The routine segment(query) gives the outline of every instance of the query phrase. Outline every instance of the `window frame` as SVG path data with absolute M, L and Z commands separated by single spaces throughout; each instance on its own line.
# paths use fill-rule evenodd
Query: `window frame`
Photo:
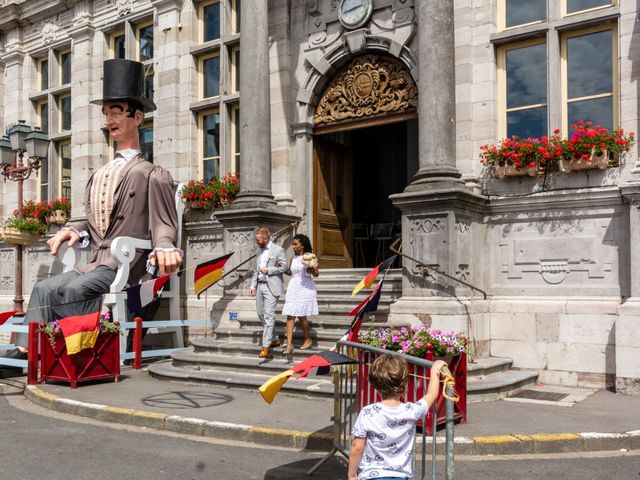
M 543 24 L 548 21 L 550 12 L 549 11 L 549 0 L 544 0 L 546 4 L 546 15 L 544 19 L 529 22 L 507 27 L 507 21 L 506 16 L 507 12 L 507 8 L 506 4 L 508 0 L 499 0 L 497 7 L 497 31 L 507 31 L 533 25 L 538 25 Z M 561 1 L 566 2 L 566 0 Z
M 224 11 L 224 6 L 222 0 L 207 0 L 199 3 L 198 8 L 198 43 L 218 42 L 221 41 L 223 36 L 222 19 Z M 216 3 L 219 4 L 219 17 L 220 21 L 219 30 L 219 37 L 215 39 L 205 40 L 205 17 L 204 12 L 205 8 Z
M 240 45 L 236 44 L 231 47 L 229 54 L 230 58 L 231 75 L 230 76 L 230 91 L 233 93 L 237 93 L 240 91 L 239 76 L 239 68 L 240 70 L 239 58 L 240 54 L 241 56 Z
M 48 91 L 51 87 L 51 76 L 50 74 L 51 72 L 49 56 L 48 54 L 42 57 L 36 58 L 37 64 L 37 73 L 38 71 L 37 80 L 37 87 L 38 87 L 37 91 L 44 92 Z M 43 78 L 43 65 L 46 61 L 47 67 L 47 88 L 42 88 Z
M 38 119 L 40 129 L 45 133 L 49 134 L 51 130 L 51 126 L 50 117 L 51 107 L 49 103 L 49 97 L 42 99 L 35 102 L 34 103 L 36 115 Z M 47 124 L 48 128 L 45 132 L 42 128 L 43 123 L 42 121 L 43 117 L 42 113 L 42 109 L 43 105 L 47 105 Z
M 57 190 L 57 197 L 63 197 L 63 176 L 62 178 L 63 162 L 62 149 L 63 145 L 69 145 L 69 156 L 71 163 L 73 157 L 71 151 L 72 146 L 70 137 L 59 141 L 55 144 L 57 179 L 56 192 Z M 68 181 L 68 187 L 71 194 L 66 198 L 71 198 L 72 190 L 72 178 L 70 177 Z M 70 172 L 72 169 L 72 165 L 70 165 Z M 49 192 L 51 195 L 51 191 L 49 188 Z M 49 163 L 49 169 L 51 166 Z
M 231 10 L 230 27 L 229 31 L 233 34 L 239 34 L 241 31 L 241 23 L 240 24 L 240 28 L 238 28 L 238 18 L 241 22 L 241 18 L 240 10 L 238 7 L 238 0 L 231 0 Z
M 56 100 L 57 112 L 58 116 L 57 120 L 58 122 L 57 129 L 58 133 L 69 133 L 72 129 L 72 97 L 71 92 L 67 92 L 61 94 L 57 96 Z M 69 117 L 70 116 L 69 122 L 70 124 L 68 129 L 63 129 L 63 114 L 62 101 L 68 97 L 70 101 Z M 49 129 L 52 127 L 49 125 Z
M 561 10 L 560 14 L 562 18 L 575 16 L 576 15 L 580 15 L 612 7 L 618 5 L 618 0 L 610 0 L 608 4 L 594 7 L 582 10 L 579 10 L 575 12 L 568 13 L 567 9 L 569 0 L 560 0 L 560 6 Z
M 123 29 L 119 29 L 109 33 L 109 41 L 110 59 L 121 58 L 116 56 L 116 38 L 123 37 L 124 41 L 125 59 L 128 58 L 127 52 L 127 48 L 126 31 Z
M 146 65 L 154 60 L 155 54 L 155 38 L 156 32 L 154 23 L 152 19 L 135 24 L 135 53 L 134 58 L 138 61 Z M 140 57 L 141 43 L 140 31 L 145 28 L 150 26 L 152 27 L 153 35 L 153 53 L 149 59 L 141 60 Z M 126 54 L 126 47 L 125 45 L 125 56 Z
M 57 67 L 58 75 L 57 77 L 58 85 L 62 87 L 66 86 L 70 86 L 72 83 L 72 70 L 73 72 L 72 63 L 73 60 L 71 48 L 66 48 L 60 50 L 56 52 Z M 63 75 L 62 58 L 64 54 L 69 54 L 70 58 L 69 82 L 63 83 L 62 79 Z
M 230 112 L 230 164 L 230 173 L 237 174 L 241 157 L 239 133 L 240 129 L 238 125 L 238 115 L 240 111 L 240 107 L 239 103 L 234 103 L 229 106 Z
M 222 145 L 223 141 L 222 128 L 223 128 L 220 108 L 218 106 L 205 110 L 198 113 L 198 177 L 204 179 L 205 167 L 204 169 L 205 161 L 210 161 L 217 158 L 217 167 L 218 177 L 220 176 L 222 159 Z M 204 137 L 205 136 L 204 127 L 205 117 L 212 114 L 218 114 L 218 123 L 220 126 L 220 135 L 217 156 L 213 157 L 205 157 L 204 146 L 205 148 Z
M 139 137 L 142 137 L 141 133 L 143 129 L 151 129 L 152 133 L 152 141 L 151 145 L 152 149 L 152 156 L 151 160 L 144 158 L 152 164 L 154 159 L 153 152 L 155 144 L 155 139 L 154 122 L 153 118 L 145 118 L 145 119 L 139 128 Z M 140 140 L 140 148 L 141 154 L 143 154 L 142 145 L 144 144 Z M 114 147 L 114 156 L 115 154 L 115 146 L 113 142 L 111 142 L 112 147 Z
M 560 128 L 563 135 L 567 136 L 570 132 L 568 121 L 568 116 L 569 104 L 574 102 L 602 98 L 612 97 L 612 128 L 617 129 L 619 125 L 619 75 L 618 70 L 619 66 L 618 51 L 618 27 L 616 23 L 604 23 L 589 27 L 568 31 L 562 34 L 560 39 L 561 79 L 561 113 L 562 123 Z M 567 40 L 573 38 L 597 33 L 611 30 L 612 82 L 612 90 L 610 93 L 590 95 L 573 99 L 568 99 L 568 71 L 567 48 Z
M 218 48 L 212 51 L 198 56 L 198 71 L 199 75 L 198 98 L 200 100 L 212 101 L 219 100 L 222 94 L 222 86 L 223 82 L 222 75 L 222 57 Z M 204 65 L 205 61 L 216 57 L 218 58 L 219 68 L 218 91 L 218 95 L 214 96 L 206 97 L 204 92 L 205 88 L 205 74 Z
M 540 45 L 545 45 L 547 49 L 547 61 L 549 56 L 548 53 L 549 43 L 545 36 L 505 44 L 500 46 L 497 51 L 497 62 L 498 113 L 499 117 L 498 126 L 498 134 L 499 138 L 506 138 L 508 131 L 508 113 L 516 111 L 528 110 L 545 106 L 547 109 L 547 134 L 550 130 L 549 109 L 550 102 L 549 97 L 549 64 L 547 63 L 546 90 L 547 101 L 543 104 L 532 104 L 520 107 L 507 108 L 507 74 L 506 63 L 507 51 L 514 50 Z

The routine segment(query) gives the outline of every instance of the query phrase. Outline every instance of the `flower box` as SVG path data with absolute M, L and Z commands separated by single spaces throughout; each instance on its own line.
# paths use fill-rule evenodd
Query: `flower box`
M 454 405 L 454 420 L 458 420 L 462 423 L 466 423 L 467 417 L 467 361 L 466 352 L 437 358 L 446 362 L 455 380 L 455 388 L 460 400 Z M 366 405 L 382 400 L 380 396 L 370 384 L 368 378 L 369 366 L 378 355 L 358 349 L 358 359 L 359 365 L 357 377 L 358 393 L 358 412 Z M 427 390 L 430 369 L 409 363 L 409 379 L 407 387 L 407 395 L 405 401 L 414 402 L 423 397 Z M 436 425 L 443 425 L 446 421 L 446 399 L 440 394 L 436 402 L 437 414 Z M 433 408 L 431 408 L 426 417 L 426 435 L 432 435 Z M 425 359 L 433 361 L 434 357 L 431 351 L 426 353 Z M 417 426 L 423 426 L 420 420 Z
M 56 210 L 46 216 L 46 223 L 49 224 L 65 225 L 68 219 L 66 211 L 61 210 Z
M 502 166 L 498 165 L 495 168 L 496 173 L 499 178 L 502 179 L 506 177 L 527 176 L 536 177 L 540 173 L 538 167 L 526 167 L 518 168 L 510 164 Z
M 1 236 L 2 240 L 7 243 L 10 244 L 27 246 L 36 244 L 40 237 L 40 235 L 22 231 L 12 227 L 2 227 Z
M 40 342 L 41 348 L 41 383 L 49 381 L 57 381 L 68 382 L 71 388 L 76 388 L 78 382 L 107 379 L 113 379 L 117 382 L 120 377 L 119 346 L 119 334 L 115 332 L 101 332 L 98 336 L 94 347 L 85 349 L 74 355 L 68 355 L 64 338 L 61 334 L 55 336 L 55 343 L 51 342 L 48 333 L 41 332 Z
M 593 169 L 599 168 L 597 169 L 606 170 L 609 166 L 609 155 L 607 150 L 604 150 L 598 155 L 594 149 L 588 159 L 581 158 L 570 160 L 561 159 L 559 167 L 561 172 L 567 173 L 574 171 Z

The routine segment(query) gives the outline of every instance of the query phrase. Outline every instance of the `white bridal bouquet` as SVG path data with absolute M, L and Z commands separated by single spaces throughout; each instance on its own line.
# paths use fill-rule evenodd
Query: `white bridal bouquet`
M 316 256 L 312 253 L 305 253 L 302 258 L 302 263 L 306 265 L 307 267 L 312 268 L 317 267 L 318 265 L 318 260 Z

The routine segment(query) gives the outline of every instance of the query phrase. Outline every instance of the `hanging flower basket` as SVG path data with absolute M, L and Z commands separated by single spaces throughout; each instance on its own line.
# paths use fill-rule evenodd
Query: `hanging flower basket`
M 68 219 L 66 211 L 60 210 L 55 210 L 46 217 L 47 224 L 65 225 Z
M 1 232 L 2 240 L 6 243 L 10 244 L 27 246 L 36 244 L 40 237 L 40 235 L 22 231 L 12 227 L 2 227 Z

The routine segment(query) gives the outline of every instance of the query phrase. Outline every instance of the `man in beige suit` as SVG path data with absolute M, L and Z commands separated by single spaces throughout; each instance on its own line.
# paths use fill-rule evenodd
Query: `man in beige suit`
M 117 146 L 115 158 L 92 174 L 85 191 L 85 221 L 73 224 L 59 232 L 47 242 L 52 254 L 56 255 L 58 248 L 65 242 L 91 248 L 91 259 L 89 263 L 73 271 L 39 281 L 32 290 L 24 321 L 48 322 L 52 320 L 50 306 L 88 299 L 107 292 L 116 275 L 117 266 L 110 254 L 111 243 L 116 237 L 125 236 L 152 240 L 152 252 L 137 251 L 131 266 L 129 284 L 136 284 L 147 271 L 157 270 L 161 275 L 175 272 L 181 265 L 182 253 L 176 246 L 177 213 L 175 207 L 173 180 L 169 172 L 146 161 L 141 155 L 138 130 L 144 119 L 144 112 L 155 110 L 153 102 L 144 97 L 144 72 L 142 63 L 121 59 L 105 61 L 103 83 L 103 98 L 94 102 L 102 105 L 104 123 Z M 16 343 L 19 347 L 6 356 L 23 359 L 27 340 L 20 335 Z

